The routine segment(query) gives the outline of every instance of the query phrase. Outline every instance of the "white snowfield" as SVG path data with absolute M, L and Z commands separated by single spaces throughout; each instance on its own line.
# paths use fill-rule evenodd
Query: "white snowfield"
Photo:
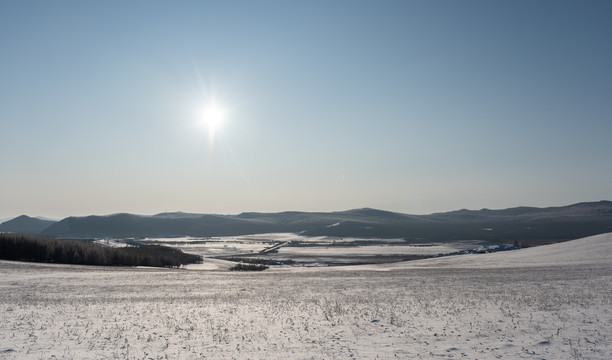
M 330 268 L 279 269 L 254 273 L 211 271 L 89 267 L 0 261 L 0 359 L 292 359 L 608 359 L 612 358 L 612 233 L 563 243 L 509 252 L 439 258 L 393 264 Z
M 460 256 L 453 256 L 428 259 L 400 264 L 394 264 L 390 267 L 409 268 L 432 267 L 459 268 L 502 268 L 583 265 L 612 266 L 612 233 L 608 233 L 560 243 L 511 251 L 486 254 L 472 254 Z

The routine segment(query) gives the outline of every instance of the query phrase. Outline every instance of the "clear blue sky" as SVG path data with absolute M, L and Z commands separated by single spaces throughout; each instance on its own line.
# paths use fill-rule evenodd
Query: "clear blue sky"
M 296 210 L 323 211 L 370 207 L 417 214 L 458 209 L 501 208 L 523 205 L 551 206 L 612 198 L 612 1 L 311 1 L 1 1 L 0 14 L 0 218 L 24 214 L 53 217 L 124 212 L 147 214 L 169 211 L 219 213 Z M 225 109 L 224 122 L 212 138 L 202 123 L 202 108 L 214 100 Z

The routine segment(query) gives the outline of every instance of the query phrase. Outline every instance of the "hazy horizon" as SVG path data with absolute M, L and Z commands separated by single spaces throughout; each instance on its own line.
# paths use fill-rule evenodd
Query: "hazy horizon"
M 22 214 L 0 218 L 0 223 L 11 220 L 20 216 L 25 215 L 34 218 L 39 218 L 45 220 L 51 220 L 58 221 L 70 217 L 103 216 L 107 216 L 119 214 L 129 214 L 143 216 L 152 216 L 167 213 L 189 213 L 207 215 L 219 215 L 226 216 L 238 215 L 242 213 L 269 213 L 292 212 L 319 212 L 323 213 L 334 212 L 339 212 L 362 209 L 363 208 L 353 208 L 349 209 L 315 210 L 300 210 L 290 209 L 274 211 L 244 211 L 228 213 L 214 212 L 201 213 L 199 212 L 189 212 L 180 210 L 153 212 L 155 213 L 138 213 L 121 211 L 110 213 L 95 213 L 71 214 L 55 217 L 42 215 Z M 521 205 L 513 206 L 506 208 L 459 208 L 423 213 L 410 213 L 379 208 L 365 207 L 377 210 L 401 213 L 408 215 L 428 215 L 436 213 L 442 213 L 463 210 L 471 210 L 475 211 L 487 209 L 488 210 L 501 210 L 518 207 L 526 206 L 539 208 L 560 207 L 573 205 L 578 203 L 573 203 L 571 204 L 565 204 L 538 206 Z M 605 199 L 593 201 L 586 201 L 589 202 L 612 201 Z
M 608 1 L 411 2 L 317 1 L 303 3 L 275 1 L 81 2 L 0 2 L 0 128 L 4 136 L 0 144 L 0 219 L 23 215 L 57 218 L 118 213 L 154 214 L 174 211 L 227 214 L 290 211 L 338 211 L 367 207 L 416 215 L 463 209 L 500 209 L 521 206 L 549 207 L 612 199 L 612 140 L 612 45 L 612 3 Z

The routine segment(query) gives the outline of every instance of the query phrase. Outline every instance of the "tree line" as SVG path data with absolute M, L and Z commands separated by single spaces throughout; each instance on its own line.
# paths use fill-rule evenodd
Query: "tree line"
M 196 255 L 183 253 L 182 251 L 169 247 L 157 245 L 151 245 L 120 247 L 109 247 L 86 241 L 71 240 L 47 238 L 6 233 L 0 233 L 0 259 L 7 260 L 69 264 L 113 266 L 141 266 L 164 267 L 177 267 L 187 264 L 200 262 L 203 257 Z

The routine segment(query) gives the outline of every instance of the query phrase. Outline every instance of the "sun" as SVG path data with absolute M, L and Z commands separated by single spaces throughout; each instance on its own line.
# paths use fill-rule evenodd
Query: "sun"
M 210 138 L 213 139 L 215 135 L 223 125 L 225 121 L 226 116 L 226 112 L 225 108 L 220 105 L 215 101 L 213 100 L 203 108 L 201 115 L 201 122 L 206 128 L 209 133 Z

